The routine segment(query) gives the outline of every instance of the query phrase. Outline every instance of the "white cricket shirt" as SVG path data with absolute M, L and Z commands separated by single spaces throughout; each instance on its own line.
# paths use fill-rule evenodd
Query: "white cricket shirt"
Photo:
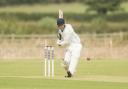
M 70 45 L 77 44 L 82 44 L 80 42 L 80 38 L 79 37 L 75 32 L 71 25 L 69 24 L 65 24 L 65 27 L 63 31 L 61 30 L 59 30 L 60 34 L 61 34 L 63 39 L 61 41 L 59 44 L 62 45 L 66 44 Z

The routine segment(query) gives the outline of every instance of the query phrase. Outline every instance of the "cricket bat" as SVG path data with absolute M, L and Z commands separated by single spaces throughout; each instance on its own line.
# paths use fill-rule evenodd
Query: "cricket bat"
M 63 12 L 60 8 L 59 11 L 59 18 L 63 18 Z

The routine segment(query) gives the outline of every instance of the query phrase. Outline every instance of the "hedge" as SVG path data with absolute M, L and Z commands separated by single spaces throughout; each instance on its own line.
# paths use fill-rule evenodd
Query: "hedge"
M 55 13 L 29 13 L 31 14 L 23 13 L 0 13 L 0 34 L 55 34 L 57 30 L 56 31 L 57 27 L 56 24 L 57 14 Z M 93 15 L 85 14 L 67 13 L 65 13 L 65 18 L 69 23 L 70 21 L 74 23 L 73 26 L 77 33 L 108 33 L 124 31 L 122 32 L 128 32 L 128 28 L 127 24 L 128 20 L 128 16 L 127 18 L 128 13 L 123 14 L 119 14 L 104 16 Z M 114 23 L 123 23 L 123 25 L 118 24 L 113 26 L 114 25 L 108 25 L 109 22 Z M 89 25 L 85 24 L 88 23 Z M 79 24 L 76 24 L 77 22 Z
M 95 14 L 90 14 L 92 15 L 88 14 L 84 14 L 70 13 L 65 13 L 64 17 L 65 17 L 66 20 L 71 20 L 81 22 L 81 21 L 86 22 L 91 21 L 96 18 L 102 17 L 108 21 L 117 22 L 123 22 L 128 21 L 128 13 L 113 14 L 111 15 L 102 16 Z M 21 20 L 27 21 L 30 20 L 37 21 L 41 19 L 42 18 L 49 17 L 53 18 L 57 18 L 58 16 L 58 14 L 56 13 L 13 13 L 9 12 L 11 13 L 7 12 L 9 13 L 3 12 L 0 13 L 0 18 L 3 19 L 8 19 L 15 18 Z

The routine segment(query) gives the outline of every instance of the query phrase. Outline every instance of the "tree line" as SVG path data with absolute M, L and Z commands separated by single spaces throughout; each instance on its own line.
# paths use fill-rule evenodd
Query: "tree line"
M 45 3 L 43 4 L 48 3 L 67 3 L 79 1 L 80 0 L 0 0 L 0 6 L 14 5 L 25 4 L 30 4 L 41 3 Z
M 1 6 L 6 6 L 6 5 L 17 5 L 17 4 L 34 4 L 34 3 L 71 3 L 71 2 L 80 2 L 80 3 L 87 3 L 87 4 L 90 4 L 91 3 L 92 4 L 93 3 L 93 4 L 96 4 L 98 2 L 98 3 L 106 3 L 106 2 L 117 3 L 117 2 L 128 1 L 128 0 L 0 0 L 0 4 Z M 96 2 L 96 3 L 95 3 Z

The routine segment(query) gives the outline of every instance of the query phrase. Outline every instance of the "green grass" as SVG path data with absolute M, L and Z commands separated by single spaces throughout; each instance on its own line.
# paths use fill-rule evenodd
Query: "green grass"
M 37 59 L 35 60 L 0 60 L 0 89 L 79 89 L 77 88 L 84 89 L 127 89 L 128 87 L 128 65 L 128 60 L 114 60 L 109 59 L 93 60 L 89 61 L 83 60 L 80 61 L 78 67 L 77 66 L 77 71 L 74 77 L 70 79 L 68 79 L 64 78 L 65 72 L 63 68 L 62 68 L 60 64 L 61 62 L 60 60 L 56 60 L 55 63 L 55 77 L 53 78 L 45 78 L 44 75 L 44 61 Z
M 127 71 L 128 66 L 127 63 L 128 65 L 128 60 L 109 60 L 105 59 L 107 60 L 93 60 L 89 61 L 83 60 L 80 61 L 78 66 L 77 69 L 76 76 L 93 75 L 99 75 L 116 76 L 128 76 L 128 69 Z M 1 60 L 0 63 L 0 76 L 42 76 L 44 71 L 44 61 L 42 61 L 38 59 L 36 60 L 15 60 L 11 61 L 7 60 Z M 63 76 L 63 75 L 65 72 L 61 66 L 61 61 L 57 60 L 55 62 L 55 72 L 57 76 Z
M 17 12 L 32 13 L 58 13 L 58 10 L 61 9 L 65 12 L 64 13 L 70 12 L 71 14 L 71 12 L 76 13 L 84 13 L 86 8 L 86 6 L 82 4 L 76 3 L 72 3 L 68 4 L 45 4 L 47 5 L 43 4 L 42 5 L 40 4 L 30 5 L 26 5 L 14 6 L 2 7 L 0 8 L 0 12 Z M 74 9 L 71 8 L 72 6 L 73 8 Z
M 126 89 L 128 88 L 128 84 L 126 83 L 119 83 L 105 82 L 101 82 L 89 81 L 85 81 L 69 80 L 60 80 L 54 79 L 56 80 L 52 79 L 31 79 L 15 78 L 0 78 L 0 89 Z
M 78 70 L 78 76 L 80 74 L 81 75 L 85 75 L 83 74 L 90 75 L 102 75 L 117 76 L 128 76 L 128 69 L 127 71 L 128 66 L 127 63 L 128 65 L 128 60 L 109 60 L 105 59 L 107 60 L 99 60 L 85 61 L 80 61 L 80 64 Z

